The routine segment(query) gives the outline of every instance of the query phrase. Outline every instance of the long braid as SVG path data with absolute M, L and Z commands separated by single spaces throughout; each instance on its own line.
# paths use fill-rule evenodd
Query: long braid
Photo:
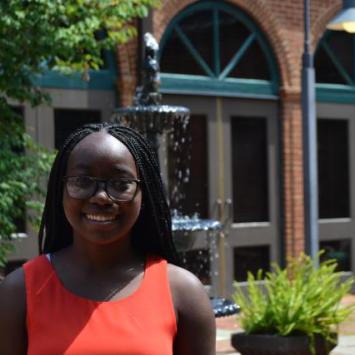
M 132 129 L 114 124 L 102 123 L 85 125 L 72 133 L 67 139 L 55 160 L 49 177 L 47 197 L 41 223 L 39 235 L 40 252 L 45 253 L 57 251 L 71 244 L 73 236 L 71 227 L 65 217 L 62 203 L 63 193 L 63 182 L 70 153 L 80 141 L 93 132 L 106 131 L 124 144 L 133 156 L 137 166 L 143 195 L 143 206 L 132 232 L 132 246 L 144 254 L 151 253 L 162 256 L 172 263 L 178 263 L 178 258 L 172 237 L 170 211 L 168 207 L 160 174 L 158 162 L 155 152 L 143 137 Z
M 65 141 L 62 148 L 58 153 L 53 164 L 49 178 L 48 189 L 43 216 L 40 227 L 39 236 L 39 242 L 40 252 L 54 252 L 72 243 L 72 233 L 71 228 L 64 215 L 64 212 L 62 204 L 63 190 L 63 178 L 65 175 L 66 167 L 69 156 L 74 147 L 84 138 L 88 135 L 99 130 L 99 127 L 95 128 L 93 124 L 90 128 L 85 126 L 81 129 L 73 132 Z
M 108 127 L 108 132 L 125 144 L 135 159 L 140 176 L 144 182 L 142 187 L 143 195 L 144 207 L 134 228 L 132 236 L 133 242 L 138 249 L 148 250 L 163 256 L 172 262 L 178 263 L 178 257 L 173 242 L 171 228 L 171 217 L 165 195 L 157 158 L 155 152 L 142 136 L 126 127 L 114 126 L 114 128 Z M 144 236 L 148 233 L 151 233 L 148 239 Z

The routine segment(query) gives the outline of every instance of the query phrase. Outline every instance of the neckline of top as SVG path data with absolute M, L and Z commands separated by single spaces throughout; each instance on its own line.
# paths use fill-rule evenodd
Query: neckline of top
M 147 280 L 148 276 L 147 276 L 149 268 L 153 261 L 151 257 L 147 257 L 144 264 L 144 270 L 143 277 L 140 282 L 137 288 L 130 294 L 122 298 L 110 300 L 96 300 L 82 296 L 76 294 L 65 286 L 60 278 L 57 273 L 51 261 L 50 254 L 48 258 L 47 255 L 42 255 L 42 258 L 46 264 L 50 269 L 52 274 L 60 288 L 67 294 L 72 297 L 78 300 L 84 301 L 99 305 L 100 304 L 117 304 L 126 302 L 130 301 L 139 295 L 145 287 Z

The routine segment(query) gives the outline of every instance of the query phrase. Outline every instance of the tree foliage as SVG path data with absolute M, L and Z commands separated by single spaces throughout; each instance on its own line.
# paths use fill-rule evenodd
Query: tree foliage
M 36 199 L 40 194 L 41 179 L 47 175 L 53 155 L 37 145 L 25 133 L 23 121 L 13 110 L 9 102 L 20 104 L 28 102 L 33 106 L 50 102 L 50 97 L 35 84 L 35 78 L 50 70 L 58 70 L 68 73 L 75 71 L 85 72 L 90 69 L 99 69 L 102 64 L 101 52 L 105 49 L 112 49 L 133 37 L 136 33 L 135 18 L 147 16 L 150 7 L 159 5 L 159 0 L 1 0 L 0 5 L 0 264 L 4 263 L 6 254 L 11 246 L 10 239 L 16 228 L 16 219 L 23 214 L 24 206 L 39 210 L 40 204 Z

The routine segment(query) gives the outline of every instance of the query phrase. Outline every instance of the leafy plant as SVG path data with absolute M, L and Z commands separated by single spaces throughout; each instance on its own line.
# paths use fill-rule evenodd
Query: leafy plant
M 6 256 L 13 248 L 12 240 L 17 230 L 16 222 L 27 217 L 34 227 L 38 227 L 39 223 L 39 216 L 42 211 L 43 205 L 41 201 L 45 193 L 44 189 L 49 170 L 53 160 L 54 154 L 36 144 L 23 130 L 23 119 L 15 113 L 12 112 L 4 126 L 0 125 L 2 129 L 1 135 L 2 139 L 0 143 L 0 254 L 0 266 L 3 266 L 6 260 Z
M 308 256 L 302 254 L 299 258 L 291 259 L 284 270 L 274 263 L 272 272 L 267 272 L 264 281 L 264 289 L 259 285 L 262 278 L 262 270 L 258 271 L 256 278 L 252 273 L 248 273 L 248 281 L 247 292 L 243 291 L 240 285 L 236 284 L 236 290 L 233 299 L 241 308 L 239 319 L 242 327 L 247 334 L 276 334 L 282 336 L 287 336 L 303 334 L 309 337 L 312 349 L 314 353 L 314 336 L 319 335 L 331 342 L 335 342 L 332 335 L 336 330 L 336 326 L 348 317 L 351 312 L 355 311 L 354 306 L 341 306 L 341 300 L 351 289 L 354 282 L 353 278 L 342 281 L 342 273 L 335 271 L 337 265 L 335 260 L 329 260 L 322 262 L 317 268 L 316 261 Z

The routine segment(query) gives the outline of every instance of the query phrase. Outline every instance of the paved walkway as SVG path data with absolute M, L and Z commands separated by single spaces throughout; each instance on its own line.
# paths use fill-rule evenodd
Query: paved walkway
M 228 317 L 220 318 L 216 320 L 217 328 L 217 355 L 235 355 L 239 354 L 231 347 L 230 342 L 230 337 L 232 333 L 237 331 L 241 331 L 241 329 L 237 323 L 235 315 Z M 339 330 L 339 339 L 337 347 L 329 354 L 334 355 L 355 355 L 355 312 L 344 322 L 340 325 Z M 342 303 L 347 304 L 355 304 L 355 295 L 348 295 L 343 299 Z

